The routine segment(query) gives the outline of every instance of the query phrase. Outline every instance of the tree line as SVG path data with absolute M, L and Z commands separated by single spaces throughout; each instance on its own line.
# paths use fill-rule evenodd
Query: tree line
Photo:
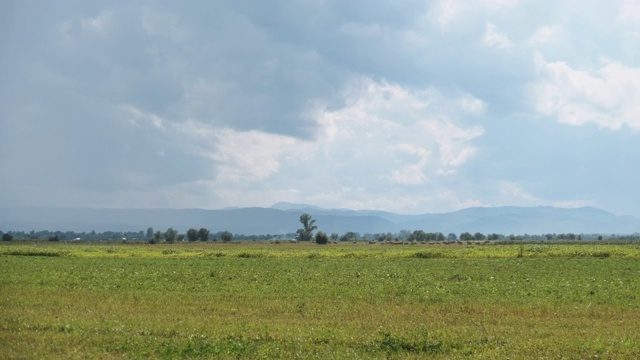
M 14 239 L 59 241 L 123 241 L 146 242 L 153 244 L 161 242 L 173 243 L 186 241 L 190 242 L 199 241 L 218 241 L 229 242 L 233 240 L 234 236 L 231 232 L 227 231 L 212 232 L 205 228 L 196 229 L 192 228 L 189 229 L 183 234 L 171 227 L 164 231 L 154 231 L 153 227 L 149 227 L 146 231 L 139 231 L 117 232 L 111 231 L 99 232 L 51 231 L 47 230 L 41 231 L 20 231 L 0 232 L 3 241 L 11 241 Z
M 228 231 L 219 231 L 215 233 L 204 227 L 198 229 L 190 228 L 184 234 L 171 227 L 164 231 L 155 231 L 152 227 L 148 227 L 146 231 L 137 231 L 121 232 L 107 231 L 100 233 L 93 231 L 89 232 L 59 231 L 18 231 L 0 232 L 3 241 L 11 241 L 15 238 L 18 239 L 60 241 L 120 241 L 146 242 L 151 244 L 160 243 L 221 241 L 228 242 L 235 240 L 285 240 L 292 239 L 303 242 L 314 241 L 319 244 L 326 244 L 330 242 L 377 241 L 382 242 L 434 242 L 457 241 L 489 241 L 502 242 L 529 241 L 533 242 L 542 241 L 606 240 L 625 241 L 640 241 L 640 234 L 636 233 L 631 235 L 607 235 L 597 234 L 551 233 L 534 235 L 526 234 L 519 235 L 511 234 L 507 235 L 495 233 L 484 234 L 480 232 L 463 232 L 459 234 L 452 233 L 444 234 L 440 232 L 426 232 L 422 230 L 407 231 L 403 230 L 397 233 L 368 233 L 362 234 L 350 231 L 343 234 L 334 233 L 328 234 L 318 230 L 315 218 L 304 212 L 299 219 L 302 226 L 296 233 L 255 235 L 232 234 Z
M 469 232 L 463 232 L 459 234 L 451 233 L 445 236 L 442 232 L 426 232 L 423 230 L 416 230 L 412 232 L 405 230 L 395 233 L 382 233 L 372 234 L 368 233 L 361 235 L 356 232 L 347 232 L 341 235 L 333 232 L 330 236 L 320 230 L 314 236 L 313 232 L 319 228 L 315 224 L 316 220 L 312 218 L 309 214 L 305 213 L 300 216 L 301 228 L 297 230 L 296 237 L 296 241 L 310 241 L 315 239 L 315 242 L 319 244 L 326 244 L 330 241 L 335 242 L 370 241 L 387 242 L 421 242 L 482 241 L 505 242 L 528 241 L 532 242 L 549 241 L 577 241 L 586 240 L 590 241 L 594 240 L 631 241 L 640 241 L 640 233 L 636 233 L 629 235 L 616 235 L 559 233 L 550 233 L 535 235 L 526 234 L 520 235 L 511 234 L 507 235 L 496 233 L 484 234 L 480 232 L 471 233 Z

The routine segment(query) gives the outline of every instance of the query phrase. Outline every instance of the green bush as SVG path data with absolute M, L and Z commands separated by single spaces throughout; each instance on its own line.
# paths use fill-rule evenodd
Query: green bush
M 317 244 L 324 245 L 328 244 L 329 239 L 326 233 L 322 232 L 323 231 L 318 231 L 315 236 L 316 245 Z

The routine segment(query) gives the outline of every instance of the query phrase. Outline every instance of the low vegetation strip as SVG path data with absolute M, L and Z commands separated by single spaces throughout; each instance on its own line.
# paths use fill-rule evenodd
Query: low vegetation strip
M 42 358 L 248 358 L 444 358 L 640 358 L 640 332 L 636 319 L 640 318 L 640 266 L 636 245 L 615 246 L 515 245 L 477 247 L 346 245 L 333 246 L 246 244 L 161 245 L 13 244 L 0 247 L 0 359 Z M 35 255 L 42 251 L 60 256 Z
M 15 243 L 0 243 L 0 255 L 32 256 L 101 257 L 124 258 L 138 257 L 145 258 L 170 258 L 175 259 L 231 257 L 246 258 L 375 258 L 383 259 L 398 258 L 422 258 L 426 259 L 443 258 L 498 258 L 521 257 L 529 258 L 552 257 L 592 257 L 599 258 L 618 257 L 640 259 L 640 244 L 500 244 L 482 245 L 472 243 L 460 245 L 432 244 L 419 244 L 399 246 L 381 244 L 353 243 L 322 246 L 310 243 L 290 244 L 273 244 L 261 242 L 251 242 L 232 244 L 210 243 L 158 244 L 154 245 L 140 244 L 115 244 L 104 245 L 92 243 L 63 243 L 33 242 Z
M 25 256 L 38 256 L 55 257 L 66 256 L 71 253 L 67 251 L 53 251 L 48 249 L 26 248 L 22 248 L 20 249 L 9 249 L 3 252 L 4 255 Z

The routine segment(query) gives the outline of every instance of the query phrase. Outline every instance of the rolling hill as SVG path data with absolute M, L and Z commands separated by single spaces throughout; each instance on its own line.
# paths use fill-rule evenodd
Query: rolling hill
M 205 227 L 214 231 L 226 230 L 238 234 L 279 234 L 294 233 L 300 226 L 298 219 L 300 214 L 307 212 L 314 217 L 320 230 L 342 234 L 348 231 L 366 233 L 397 232 L 403 230 L 413 231 L 419 229 L 429 232 L 458 233 L 466 231 L 473 232 L 510 234 L 579 233 L 628 234 L 640 232 L 640 219 L 629 216 L 619 216 L 603 210 L 590 207 L 576 208 L 534 207 L 477 207 L 446 213 L 408 215 L 372 210 L 328 209 L 302 204 L 278 203 L 269 208 L 237 208 L 217 210 L 189 209 L 91 209 L 69 208 L 0 208 L 0 230 L 7 231 L 51 230 L 96 231 L 134 231 L 145 230 L 149 227 L 162 230 L 172 227 L 182 232 L 191 227 Z

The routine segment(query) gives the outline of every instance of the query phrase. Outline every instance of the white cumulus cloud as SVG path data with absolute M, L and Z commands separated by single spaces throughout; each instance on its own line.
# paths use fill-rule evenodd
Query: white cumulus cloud
M 492 23 L 486 23 L 485 30 L 483 38 L 483 42 L 485 45 L 499 49 L 505 49 L 510 47 L 513 45 L 511 41 L 507 35 L 498 31 L 496 26 Z
M 282 158 L 292 153 L 299 152 L 304 147 L 304 143 L 287 136 L 266 133 L 254 130 L 248 131 L 238 131 L 226 128 L 217 130 L 215 136 L 212 140 L 216 142 L 215 152 L 208 155 L 216 162 L 218 169 L 218 181 L 225 182 L 251 182 L 265 179 L 277 173 L 280 169 Z
M 530 41 L 534 45 L 550 43 L 558 40 L 560 36 L 561 32 L 560 28 L 556 26 L 543 26 L 536 30 L 536 32 L 531 36 Z
M 473 141 L 484 133 L 483 127 L 461 125 L 463 118 L 476 116 L 483 107 L 482 101 L 466 93 L 448 97 L 436 89 L 414 90 L 395 84 L 359 76 L 337 95 L 342 105 L 337 107 L 326 105 L 328 99 L 318 100 L 305 116 L 316 122 L 318 129 L 315 137 L 307 140 L 255 130 L 245 131 L 190 121 L 174 124 L 173 129 L 200 145 L 192 149 L 210 161 L 217 178 L 211 183 L 211 191 L 217 198 L 232 199 L 238 205 L 248 203 L 268 205 L 276 195 L 282 200 L 314 203 L 348 207 L 406 210 L 410 208 L 419 208 L 423 200 L 431 197 L 429 186 L 438 186 L 441 178 L 454 176 L 457 170 L 472 159 L 477 150 Z M 394 196 L 384 195 L 394 186 Z M 250 193 L 256 193 L 249 198 L 241 200 Z M 427 186 L 417 192 L 416 186 Z M 263 187 L 268 187 L 269 196 Z
M 447 99 L 434 89 L 413 91 L 396 84 L 361 79 L 346 92 L 346 107 L 333 111 L 323 111 L 318 116 L 318 120 L 331 142 L 326 145 L 343 151 L 354 153 L 367 152 L 366 157 L 376 162 L 370 165 L 380 170 L 378 176 L 403 184 L 418 184 L 426 182 L 430 177 L 452 173 L 472 157 L 476 150 L 473 140 L 484 133 L 481 127 L 464 127 L 456 124 L 455 119 L 470 114 L 481 114 L 484 108 L 483 102 L 467 94 L 463 94 L 453 99 Z
M 534 87 L 535 103 L 536 109 L 542 114 L 556 117 L 559 122 L 574 125 L 593 123 L 603 128 L 618 130 L 624 125 L 636 131 L 640 130 L 640 104 L 638 100 L 640 96 L 640 67 L 629 67 L 615 61 L 607 61 L 600 68 L 591 70 L 579 70 L 562 61 L 548 62 L 539 56 L 538 63 L 541 78 Z

